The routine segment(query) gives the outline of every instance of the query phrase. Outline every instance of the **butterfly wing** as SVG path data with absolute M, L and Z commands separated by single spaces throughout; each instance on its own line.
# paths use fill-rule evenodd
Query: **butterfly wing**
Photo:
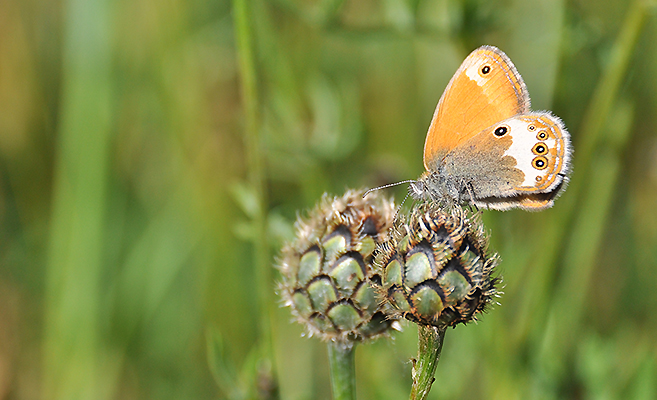
M 519 114 L 529 113 L 530 99 L 525 84 L 512 62 L 502 51 L 492 46 L 482 46 L 471 53 L 458 69 L 446 88 L 438 104 L 426 137 L 424 152 L 424 165 L 427 170 L 436 170 L 446 155 L 460 144 L 476 135 L 484 129 L 498 122 Z
M 570 170 L 571 148 L 569 135 L 561 120 L 547 112 L 533 112 L 535 113 L 514 116 L 485 129 L 473 137 L 459 145 L 446 156 L 442 165 L 444 176 L 449 176 L 452 181 L 451 185 L 467 200 L 480 207 L 504 210 L 516 207 L 527 210 L 540 210 L 552 206 L 554 200 L 567 183 Z

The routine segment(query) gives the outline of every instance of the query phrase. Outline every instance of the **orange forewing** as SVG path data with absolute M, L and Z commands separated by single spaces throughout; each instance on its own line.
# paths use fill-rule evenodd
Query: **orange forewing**
M 460 143 L 470 138 L 486 128 L 500 121 L 519 114 L 529 112 L 530 106 L 529 96 L 525 84 L 510 59 L 497 48 L 490 46 L 482 46 L 467 57 L 450 81 L 439 102 L 427 134 L 424 151 L 424 163 L 427 170 L 437 169 L 443 157 Z M 486 66 L 490 66 L 490 72 L 484 75 L 481 69 Z

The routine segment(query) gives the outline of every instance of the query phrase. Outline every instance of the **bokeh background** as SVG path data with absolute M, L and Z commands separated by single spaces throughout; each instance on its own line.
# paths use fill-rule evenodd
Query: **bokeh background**
M 423 139 L 435 106 L 448 80 L 468 53 L 484 43 L 498 46 L 510 56 L 527 83 L 534 109 L 551 109 L 567 123 L 575 146 L 574 171 L 570 187 L 552 209 L 542 212 L 483 212 L 493 249 L 501 253 L 505 286 L 501 304 L 475 324 L 449 330 L 431 399 L 657 399 L 657 24 L 654 2 L 637 0 L 503 0 L 113 0 L 0 0 L 0 399 L 245 399 L 267 394 L 275 376 L 282 399 L 329 399 L 330 395 L 325 345 L 303 337 L 272 290 L 278 273 L 272 268 L 277 251 L 292 235 L 297 211 L 312 207 L 324 192 L 340 196 L 347 187 L 371 187 L 421 175 Z M 358 396 L 362 399 L 398 399 L 407 397 L 417 332 L 409 325 L 391 341 L 382 340 L 357 349 Z M 400 187 L 386 191 L 400 200 L 407 189 Z

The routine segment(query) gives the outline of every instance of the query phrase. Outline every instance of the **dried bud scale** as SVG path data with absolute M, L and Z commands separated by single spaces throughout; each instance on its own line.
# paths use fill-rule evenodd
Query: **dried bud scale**
M 448 212 L 434 203 L 426 203 L 413 208 L 407 223 L 401 222 L 396 225 L 391 238 L 381 249 L 376 258 L 376 263 L 383 275 L 383 294 L 390 305 L 402 316 L 417 323 L 441 328 L 471 321 L 498 295 L 496 288 L 499 279 L 492 276 L 494 267 L 498 264 L 497 254 L 488 254 L 486 237 L 483 226 L 477 217 L 469 217 L 464 210 L 455 205 Z
M 374 251 L 378 245 L 389 238 L 389 232 L 395 213 L 395 207 L 393 202 L 375 193 L 368 195 L 364 200 L 362 191 L 349 190 L 344 196 L 332 198 L 325 196 L 317 207 L 308 213 L 308 218 L 299 218 L 296 224 L 297 234 L 295 240 L 284 248 L 280 259 L 279 266 L 283 279 L 279 287 L 279 292 L 297 320 L 305 326 L 310 334 L 315 334 L 325 340 L 332 340 L 345 343 L 377 337 L 388 332 L 394 319 L 389 318 L 377 296 L 373 283 L 380 285 L 381 279 L 372 269 Z

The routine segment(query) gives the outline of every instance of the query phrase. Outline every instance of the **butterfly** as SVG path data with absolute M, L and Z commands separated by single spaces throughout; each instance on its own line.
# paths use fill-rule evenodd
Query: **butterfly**
M 568 182 L 572 152 L 569 135 L 563 122 L 548 111 L 530 111 L 530 98 L 524 81 L 507 55 L 496 47 L 482 46 L 469 54 L 452 78 L 439 101 L 428 131 L 424 148 L 424 165 L 427 171 L 410 184 L 410 194 L 417 199 L 454 203 L 468 203 L 481 208 L 504 210 L 515 208 L 533 211 L 549 208 Z

